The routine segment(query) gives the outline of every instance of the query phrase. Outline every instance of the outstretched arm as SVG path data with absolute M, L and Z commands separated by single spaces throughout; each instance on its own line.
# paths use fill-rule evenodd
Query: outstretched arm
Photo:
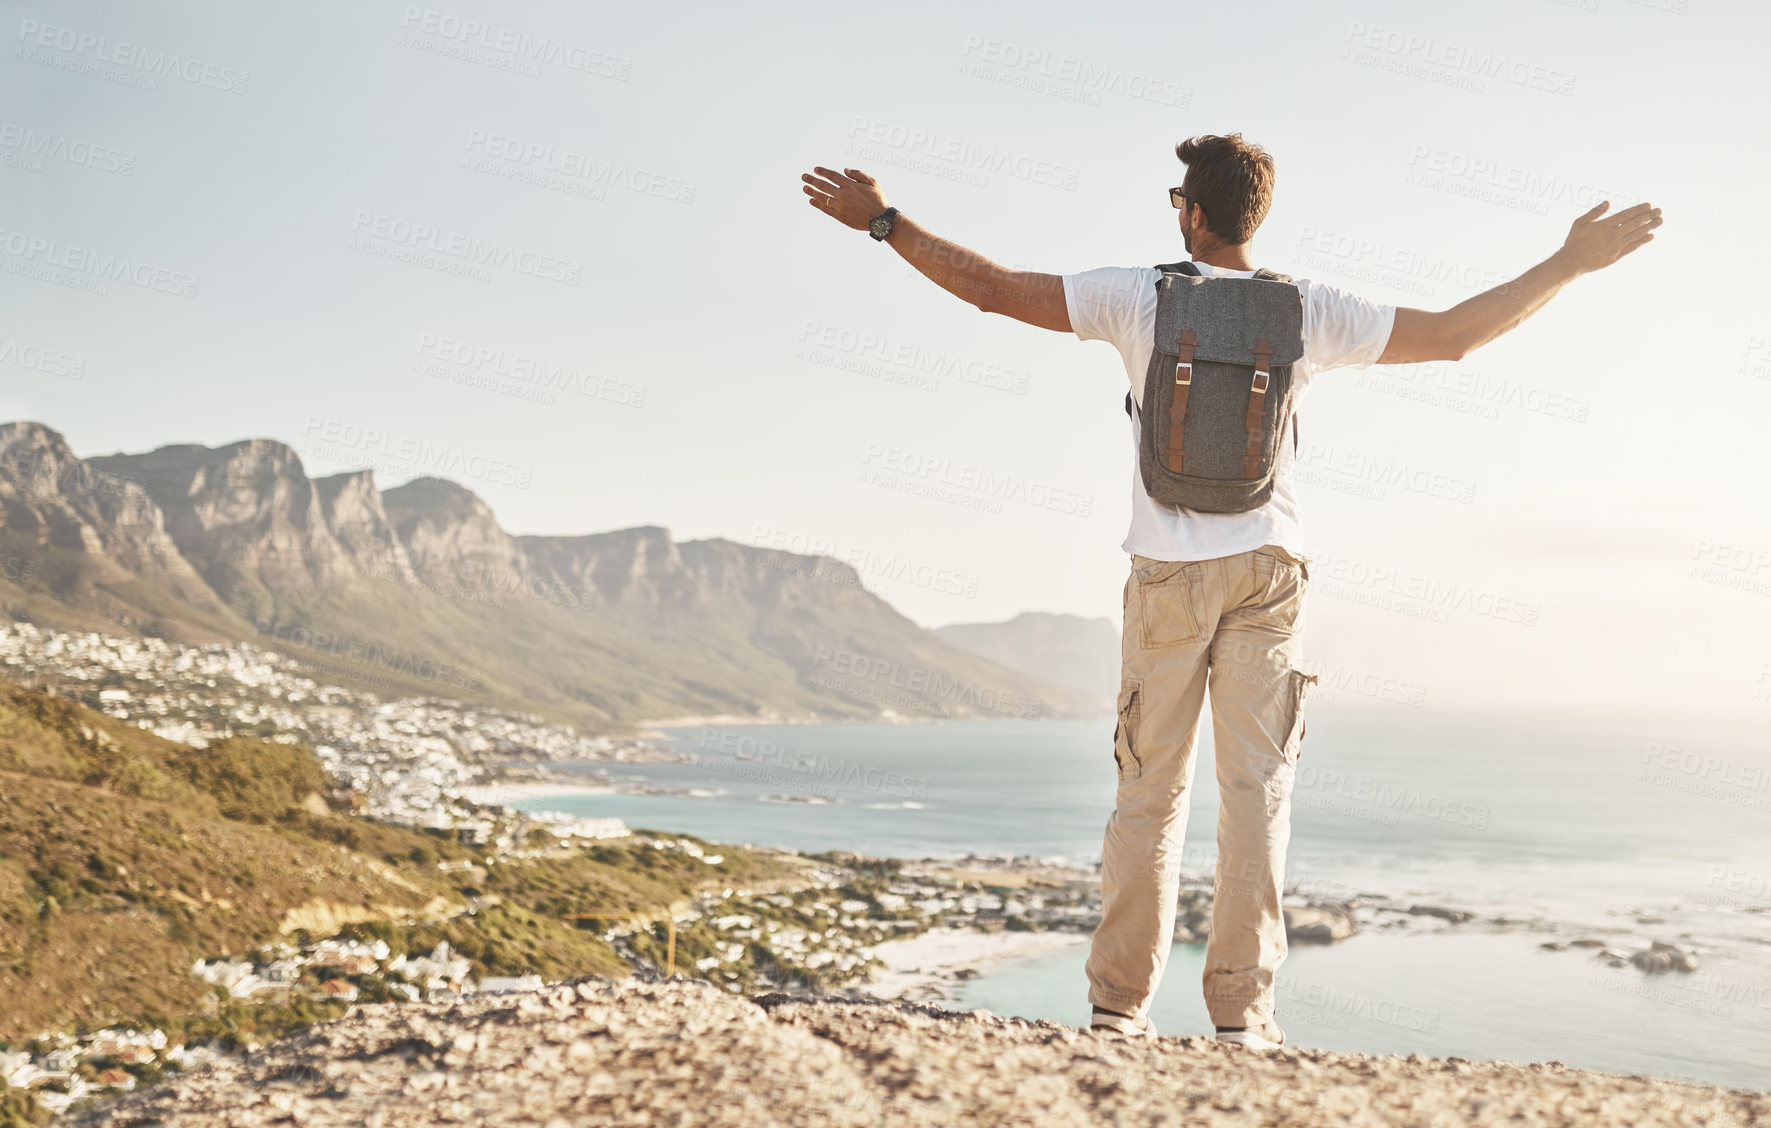
M 895 218 L 893 231 L 885 241 L 913 267 L 943 289 L 987 313 L 1001 314 L 1034 326 L 1064 332 L 1072 331 L 1060 275 L 1010 270 L 930 232 L 901 213 Z M 866 231 L 870 222 L 889 206 L 875 178 L 857 169 L 833 170 L 819 166 L 801 178 L 810 204 L 851 228 Z
M 1644 202 L 1608 217 L 1609 202 L 1603 202 L 1575 220 L 1563 248 L 1516 279 L 1467 300 L 1442 313 L 1398 307 L 1390 339 L 1377 364 L 1391 364 L 1461 359 L 1470 351 L 1517 327 L 1577 276 L 1606 267 L 1653 239 L 1653 230 L 1661 225 L 1661 211 Z

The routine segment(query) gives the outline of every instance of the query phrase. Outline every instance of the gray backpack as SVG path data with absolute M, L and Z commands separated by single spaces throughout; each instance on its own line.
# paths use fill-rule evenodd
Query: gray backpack
M 1202 277 L 1193 262 L 1161 264 L 1153 348 L 1141 406 L 1140 469 L 1145 490 L 1159 502 L 1212 513 L 1244 512 L 1259 507 L 1271 498 L 1284 434 L 1290 423 L 1295 455 L 1297 438 L 1291 368 L 1303 355 L 1301 294 L 1290 277 L 1259 269 L 1252 278 Z M 1132 413 L 1132 396 L 1127 393 L 1126 412 Z

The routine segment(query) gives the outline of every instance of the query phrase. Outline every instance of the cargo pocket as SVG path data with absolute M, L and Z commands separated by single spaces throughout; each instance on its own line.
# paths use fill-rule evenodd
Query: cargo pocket
M 1119 780 L 1135 779 L 1141 772 L 1141 763 L 1137 756 L 1135 745 L 1140 713 L 1141 683 L 1134 681 L 1122 682 L 1117 704 L 1117 722 L 1114 737 L 1114 756 Z
M 1286 740 L 1282 752 L 1285 762 L 1296 765 L 1301 755 L 1301 744 L 1306 731 L 1305 705 L 1309 690 L 1318 682 L 1318 677 L 1294 669 L 1289 672 L 1287 690 L 1289 717 Z
M 1203 562 L 1165 562 L 1150 560 L 1137 566 L 1134 576 L 1139 607 L 1140 635 L 1143 646 L 1148 649 L 1198 643 L 1202 635 L 1196 609 Z

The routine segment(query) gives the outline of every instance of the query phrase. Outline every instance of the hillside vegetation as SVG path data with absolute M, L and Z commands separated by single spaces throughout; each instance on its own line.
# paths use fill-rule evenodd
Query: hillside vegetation
M 606 942 L 559 919 L 571 912 L 660 914 L 697 893 L 799 879 L 800 870 L 763 854 L 722 846 L 719 865 L 631 840 L 604 844 L 591 851 L 553 847 L 499 859 L 436 834 L 381 824 L 331 810 L 321 797 L 327 784 L 316 760 L 305 747 L 238 737 L 199 750 L 173 743 L 61 698 L 0 682 L 0 999 L 0 1043 L 50 1030 L 131 1021 L 170 1023 L 179 1016 L 216 1012 L 217 999 L 189 970 L 196 959 L 245 954 L 280 940 L 302 941 L 348 930 L 387 939 L 396 952 L 427 950 L 443 939 L 474 962 L 475 975 L 621 974 L 627 966 Z

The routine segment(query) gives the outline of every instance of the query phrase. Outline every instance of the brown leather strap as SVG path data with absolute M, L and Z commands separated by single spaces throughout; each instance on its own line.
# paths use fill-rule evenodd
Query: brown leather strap
M 1252 481 L 1259 478 L 1262 461 L 1262 426 L 1265 397 L 1271 378 L 1270 374 L 1272 350 L 1269 340 L 1263 338 L 1257 341 L 1253 348 L 1255 367 L 1245 424 L 1247 435 L 1247 446 L 1245 452 L 1245 478 Z
M 1185 328 L 1176 339 L 1176 352 L 1178 359 L 1176 367 L 1174 393 L 1171 405 L 1170 432 L 1166 455 L 1168 469 L 1173 473 L 1181 473 L 1183 458 L 1183 430 L 1191 384 L 1193 359 L 1197 344 L 1196 332 Z

